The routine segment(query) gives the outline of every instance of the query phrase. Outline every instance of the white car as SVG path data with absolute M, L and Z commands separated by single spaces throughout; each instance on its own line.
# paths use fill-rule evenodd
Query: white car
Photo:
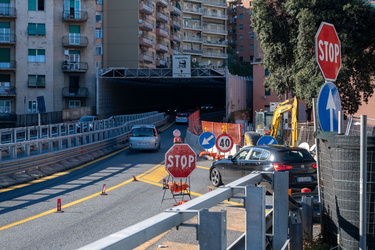
M 189 114 L 185 113 L 178 113 L 175 118 L 175 123 L 188 124 L 189 120 Z
M 129 149 L 132 150 L 159 150 L 161 145 L 161 139 L 158 133 L 156 126 L 151 124 L 152 125 L 135 125 L 132 127 L 131 134 L 129 140 Z

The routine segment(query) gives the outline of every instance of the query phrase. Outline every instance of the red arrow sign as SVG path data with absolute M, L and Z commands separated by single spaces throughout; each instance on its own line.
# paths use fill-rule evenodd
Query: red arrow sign
M 341 44 L 333 24 L 322 22 L 316 34 L 315 39 L 316 59 L 324 77 L 328 81 L 336 81 L 337 76 L 339 71 L 341 67 Z
M 165 166 L 167 171 L 175 178 L 187 178 L 196 167 L 196 154 L 191 148 L 188 144 L 175 144 L 169 149 L 165 155 Z

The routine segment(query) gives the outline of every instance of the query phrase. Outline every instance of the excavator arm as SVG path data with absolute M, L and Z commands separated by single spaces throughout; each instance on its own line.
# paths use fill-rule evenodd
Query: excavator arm
M 291 129 L 292 127 L 291 133 L 292 141 L 291 146 L 296 146 L 297 139 L 298 135 L 298 100 L 295 96 L 293 99 L 290 99 L 283 102 L 278 105 L 275 110 L 273 115 L 272 122 L 270 126 L 270 135 L 276 138 L 282 119 L 282 115 L 288 111 L 292 111 L 291 116 Z

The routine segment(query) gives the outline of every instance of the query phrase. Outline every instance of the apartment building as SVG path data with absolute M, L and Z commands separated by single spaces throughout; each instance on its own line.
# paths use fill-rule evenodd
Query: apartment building
M 252 0 L 228 0 L 228 45 L 230 46 L 237 52 L 239 60 L 242 62 L 253 62 L 254 58 L 255 35 L 254 34 L 250 19 L 251 16 Z
M 183 0 L 183 54 L 191 55 L 192 61 L 202 67 L 221 67 L 226 65 L 227 55 L 227 17 L 227 5 L 225 0 Z
M 64 0 L 60 1 L 26 0 L 21 1 L 11 0 L 0 0 L 0 118 L 12 114 L 38 113 L 42 107 L 42 102 L 44 98 L 45 112 L 60 111 L 65 108 L 95 105 L 95 78 L 96 74 L 95 59 L 95 44 L 96 6 L 96 1 L 82 0 Z
M 180 0 L 130 0 L 126 1 L 120 0 L 113 0 L 109 1 L 104 1 L 103 6 L 104 9 L 103 18 L 103 47 L 104 51 L 103 60 L 103 64 L 104 68 L 113 67 L 143 68 L 166 68 L 171 67 L 171 55 L 181 54 L 182 30 L 182 13 Z

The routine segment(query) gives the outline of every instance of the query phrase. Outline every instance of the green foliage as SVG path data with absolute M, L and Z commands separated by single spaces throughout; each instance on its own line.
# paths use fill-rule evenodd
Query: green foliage
M 228 46 L 227 50 L 228 56 L 228 69 L 231 74 L 241 76 L 252 76 L 253 74 L 253 69 L 252 64 L 251 64 L 248 62 L 240 62 L 238 59 L 237 53 L 236 52 L 232 47 Z
M 262 64 L 269 70 L 270 74 L 265 81 L 265 85 L 282 96 L 286 93 L 291 92 L 299 98 L 305 100 L 309 107 L 311 107 L 312 99 L 317 97 L 321 87 L 325 82 L 315 58 L 315 35 L 322 21 L 334 24 L 341 42 L 342 66 L 335 83 L 341 96 L 342 108 L 349 114 L 355 113 L 362 101 L 367 102 L 369 97 L 373 95 L 375 85 L 370 81 L 374 78 L 375 66 L 375 13 L 375 9 L 366 2 L 361 0 L 315 0 L 309 1 L 297 0 L 291 1 L 283 0 L 256 0 L 254 4 L 252 23 L 264 53 Z

